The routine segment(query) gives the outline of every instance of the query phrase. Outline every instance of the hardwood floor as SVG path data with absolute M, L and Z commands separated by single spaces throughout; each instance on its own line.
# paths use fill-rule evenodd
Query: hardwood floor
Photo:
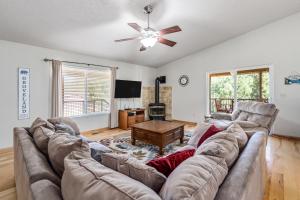
M 300 140 L 277 137 L 269 137 L 268 140 L 266 156 L 268 171 L 268 178 L 265 196 L 264 200 L 300 200 Z M 0 150 L 0 200 L 16 200 L 16 194 L 13 171 L 13 152 L 11 148 L 9 149 Z M 83 134 L 92 139 L 100 139 L 108 137 L 117 136 L 129 132 L 119 129 L 112 130 L 103 130 L 100 132 L 87 132 Z M 188 125 L 185 129 L 192 129 L 195 127 Z

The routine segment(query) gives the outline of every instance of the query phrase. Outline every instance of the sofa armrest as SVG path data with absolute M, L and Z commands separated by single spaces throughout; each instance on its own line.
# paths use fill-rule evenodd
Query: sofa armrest
M 211 114 L 211 118 L 221 120 L 228 120 L 232 121 L 232 115 L 228 113 L 224 113 L 216 112 L 218 113 L 213 113 Z

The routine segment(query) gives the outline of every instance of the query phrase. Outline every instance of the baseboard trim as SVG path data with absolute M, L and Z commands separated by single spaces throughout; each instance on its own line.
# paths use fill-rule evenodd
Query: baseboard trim
M 0 150 L 0 154 L 12 152 L 13 151 L 13 147 L 8 147 L 6 148 L 1 148 Z
M 300 140 L 300 137 L 292 136 L 288 136 L 276 134 L 269 135 L 272 137 L 282 138 L 286 139 L 295 140 Z
M 169 120 L 171 121 L 183 123 L 187 125 L 195 126 L 198 124 L 195 122 L 181 120 L 171 119 L 173 120 Z
M 82 135 L 93 135 L 98 134 L 104 131 L 111 130 L 111 128 L 105 127 L 106 128 L 101 128 L 85 131 L 81 132 Z

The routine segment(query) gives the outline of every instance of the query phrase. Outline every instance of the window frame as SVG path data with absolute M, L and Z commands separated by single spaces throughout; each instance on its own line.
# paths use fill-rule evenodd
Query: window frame
M 231 74 L 233 78 L 234 86 L 234 106 L 233 110 L 237 109 L 236 108 L 238 98 L 237 97 L 237 76 L 240 72 L 245 73 L 253 71 L 259 71 L 263 70 L 268 69 L 269 73 L 269 103 L 274 103 L 274 72 L 273 65 L 271 64 L 264 64 L 262 65 L 246 67 L 242 67 L 234 68 L 226 70 L 221 70 L 211 71 L 206 73 L 206 115 L 210 115 L 211 113 L 211 99 L 210 101 L 211 93 L 211 87 L 210 89 L 211 83 L 211 79 L 209 79 L 213 76 L 219 76 Z
M 63 116 L 65 116 L 64 107 L 64 82 L 63 69 L 64 67 L 78 69 L 84 70 L 84 79 L 85 85 L 84 100 L 83 105 L 84 103 L 83 109 L 83 113 L 78 115 L 74 115 L 68 116 L 67 117 L 73 118 L 77 118 L 89 116 L 100 115 L 108 115 L 111 113 L 110 106 L 111 101 L 110 103 L 109 101 L 109 111 L 105 112 L 87 112 L 88 110 L 88 83 L 87 72 L 88 70 L 95 71 L 99 71 L 108 70 L 111 74 L 111 70 L 103 67 L 96 67 L 84 66 L 77 64 L 63 64 L 62 67 L 62 92 L 61 90 L 62 96 L 62 112 Z M 111 95 L 112 88 L 111 90 L 112 85 L 110 85 L 110 99 L 112 94 Z M 110 76 L 110 82 L 111 80 L 112 76 L 111 78 Z

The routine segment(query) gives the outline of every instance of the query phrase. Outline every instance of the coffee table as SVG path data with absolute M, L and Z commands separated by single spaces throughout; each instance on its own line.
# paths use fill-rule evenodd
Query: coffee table
M 184 123 L 182 123 L 169 121 L 151 120 L 153 121 L 148 121 L 132 125 L 131 138 L 132 145 L 135 145 L 136 140 L 138 140 L 158 146 L 160 155 L 163 155 L 163 148 L 167 145 L 171 143 L 172 143 L 178 139 L 180 139 L 180 143 L 183 143 L 184 133 Z

